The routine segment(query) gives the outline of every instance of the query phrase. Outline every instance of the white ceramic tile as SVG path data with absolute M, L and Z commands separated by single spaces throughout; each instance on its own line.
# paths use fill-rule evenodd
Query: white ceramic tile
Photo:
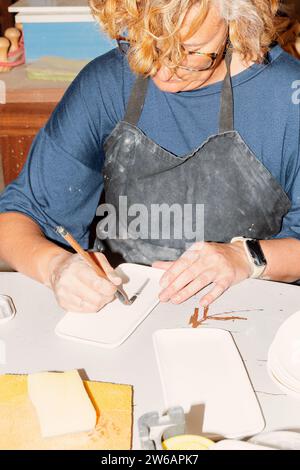
M 124 278 L 128 277 L 128 282 L 123 285 L 125 290 L 129 297 L 135 294 L 141 287 L 145 285 L 141 293 L 131 306 L 124 305 L 117 299 L 107 305 L 97 313 L 84 314 L 76 313 L 68 313 L 59 323 L 56 328 L 56 333 L 60 336 L 71 339 L 93 343 L 103 347 L 113 348 L 118 346 L 126 340 L 137 327 L 149 314 L 158 303 L 159 281 L 163 271 L 149 267 L 127 263 L 119 266 L 117 270 Z
M 195 412 L 195 417 L 189 416 L 194 420 L 199 419 L 199 433 L 220 436 L 224 438 L 237 439 L 258 433 L 264 428 L 264 419 L 247 373 L 231 334 L 227 331 L 219 329 L 204 327 L 200 329 L 174 329 L 157 331 L 153 336 L 155 349 L 162 385 L 166 409 L 177 406 L 182 406 L 187 416 Z

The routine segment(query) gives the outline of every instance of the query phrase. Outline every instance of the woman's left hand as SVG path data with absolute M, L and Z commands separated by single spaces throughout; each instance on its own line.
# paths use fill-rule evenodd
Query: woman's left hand
M 212 284 L 212 289 L 200 300 L 200 305 L 204 307 L 209 305 L 219 297 L 231 286 L 238 283 L 251 276 L 251 267 L 243 247 L 242 242 L 229 243 L 197 242 L 186 251 L 182 255 L 179 259 L 173 262 L 158 261 L 153 263 L 153 267 L 166 270 L 161 279 L 160 284 L 163 289 L 160 293 L 159 297 L 161 302 L 171 302 L 177 304 L 181 303 L 193 296 L 207 286 Z

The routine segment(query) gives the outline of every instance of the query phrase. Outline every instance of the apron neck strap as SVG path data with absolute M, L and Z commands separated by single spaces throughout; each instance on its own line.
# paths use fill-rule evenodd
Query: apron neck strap
M 219 128 L 220 133 L 234 130 L 234 112 L 233 95 L 230 69 L 232 58 L 232 48 L 228 47 L 225 59 L 227 69 L 227 73 L 223 85 L 221 96 L 221 104 Z M 149 81 L 149 79 L 142 76 L 138 76 L 133 86 L 127 107 L 125 115 L 123 120 L 135 126 L 137 126 L 139 120 L 143 110 L 146 95 Z
M 130 97 L 128 103 L 125 115 L 123 120 L 135 126 L 136 127 L 141 115 L 144 105 L 146 95 L 149 81 L 149 79 L 142 76 L 138 76 L 136 80 L 132 89 Z
M 227 71 L 226 77 L 225 77 L 222 90 L 221 98 L 220 120 L 219 125 L 219 132 L 222 133 L 234 130 L 234 109 L 233 94 L 231 76 L 230 69 L 232 58 L 232 47 L 229 46 L 226 53 L 225 60 Z

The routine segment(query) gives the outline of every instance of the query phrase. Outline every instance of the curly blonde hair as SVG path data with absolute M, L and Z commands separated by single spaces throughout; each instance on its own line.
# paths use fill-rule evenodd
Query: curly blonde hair
M 300 32 L 300 22 L 295 19 L 287 18 L 280 20 L 278 26 L 277 30 L 279 35 L 278 40 L 279 43 L 282 47 L 284 49 L 296 58 L 300 59 L 300 53 L 297 47 L 297 42 Z
M 180 32 L 189 8 L 198 3 L 201 7 L 199 16 L 191 26 L 189 36 L 193 35 L 196 30 L 205 19 L 212 4 L 218 7 L 222 17 L 229 24 L 230 39 L 235 50 L 242 56 L 243 60 L 258 62 L 262 61 L 271 43 L 276 37 L 275 17 L 279 4 L 279 0 L 89 0 L 93 15 L 100 23 L 106 33 L 113 39 L 126 34 L 131 44 L 130 52 L 128 57 L 130 66 L 135 73 L 150 76 L 154 75 L 167 58 L 171 60 L 173 64 L 179 64 L 185 57 L 185 53 L 181 45 L 182 38 Z
M 280 3 L 280 6 L 276 20 L 276 28 L 278 36 L 278 41 L 281 46 L 288 52 L 300 60 L 300 52 L 298 44 L 299 44 L 300 26 L 300 7 L 296 0 L 285 0 Z

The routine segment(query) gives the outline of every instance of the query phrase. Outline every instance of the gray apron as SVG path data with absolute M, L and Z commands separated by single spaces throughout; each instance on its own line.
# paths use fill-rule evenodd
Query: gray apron
M 230 71 L 232 53 L 229 48 L 226 56 L 227 74 L 222 88 L 219 133 L 210 137 L 190 154 L 180 157 L 168 152 L 150 139 L 137 127 L 143 108 L 149 79 L 139 77 L 134 84 L 124 119 L 117 125 L 105 142 L 104 147 L 106 157 L 104 168 L 104 180 L 105 202 L 115 207 L 117 217 L 116 236 L 107 240 L 109 248 L 112 252 L 121 254 L 125 261 L 151 265 L 154 260 L 176 260 L 194 240 L 174 236 L 177 228 L 171 218 L 170 238 L 163 238 L 161 230 L 154 238 L 127 232 L 128 225 L 133 218 L 128 217 L 127 226 L 120 219 L 119 196 L 127 197 L 128 208 L 134 204 L 144 204 L 147 213 L 141 216 L 143 227 L 158 224 L 158 220 L 151 220 L 151 206 L 164 204 L 171 205 L 204 204 L 204 241 L 228 242 L 235 236 L 242 236 L 260 239 L 268 239 L 280 231 L 283 217 L 290 209 L 290 201 L 283 189 L 271 174 L 254 155 L 240 135 L 234 128 L 233 103 L 233 95 Z M 97 226 L 97 235 L 103 240 L 106 228 L 106 218 Z M 195 219 L 184 221 L 195 226 Z M 102 242 L 98 239 L 98 248 L 102 247 Z

